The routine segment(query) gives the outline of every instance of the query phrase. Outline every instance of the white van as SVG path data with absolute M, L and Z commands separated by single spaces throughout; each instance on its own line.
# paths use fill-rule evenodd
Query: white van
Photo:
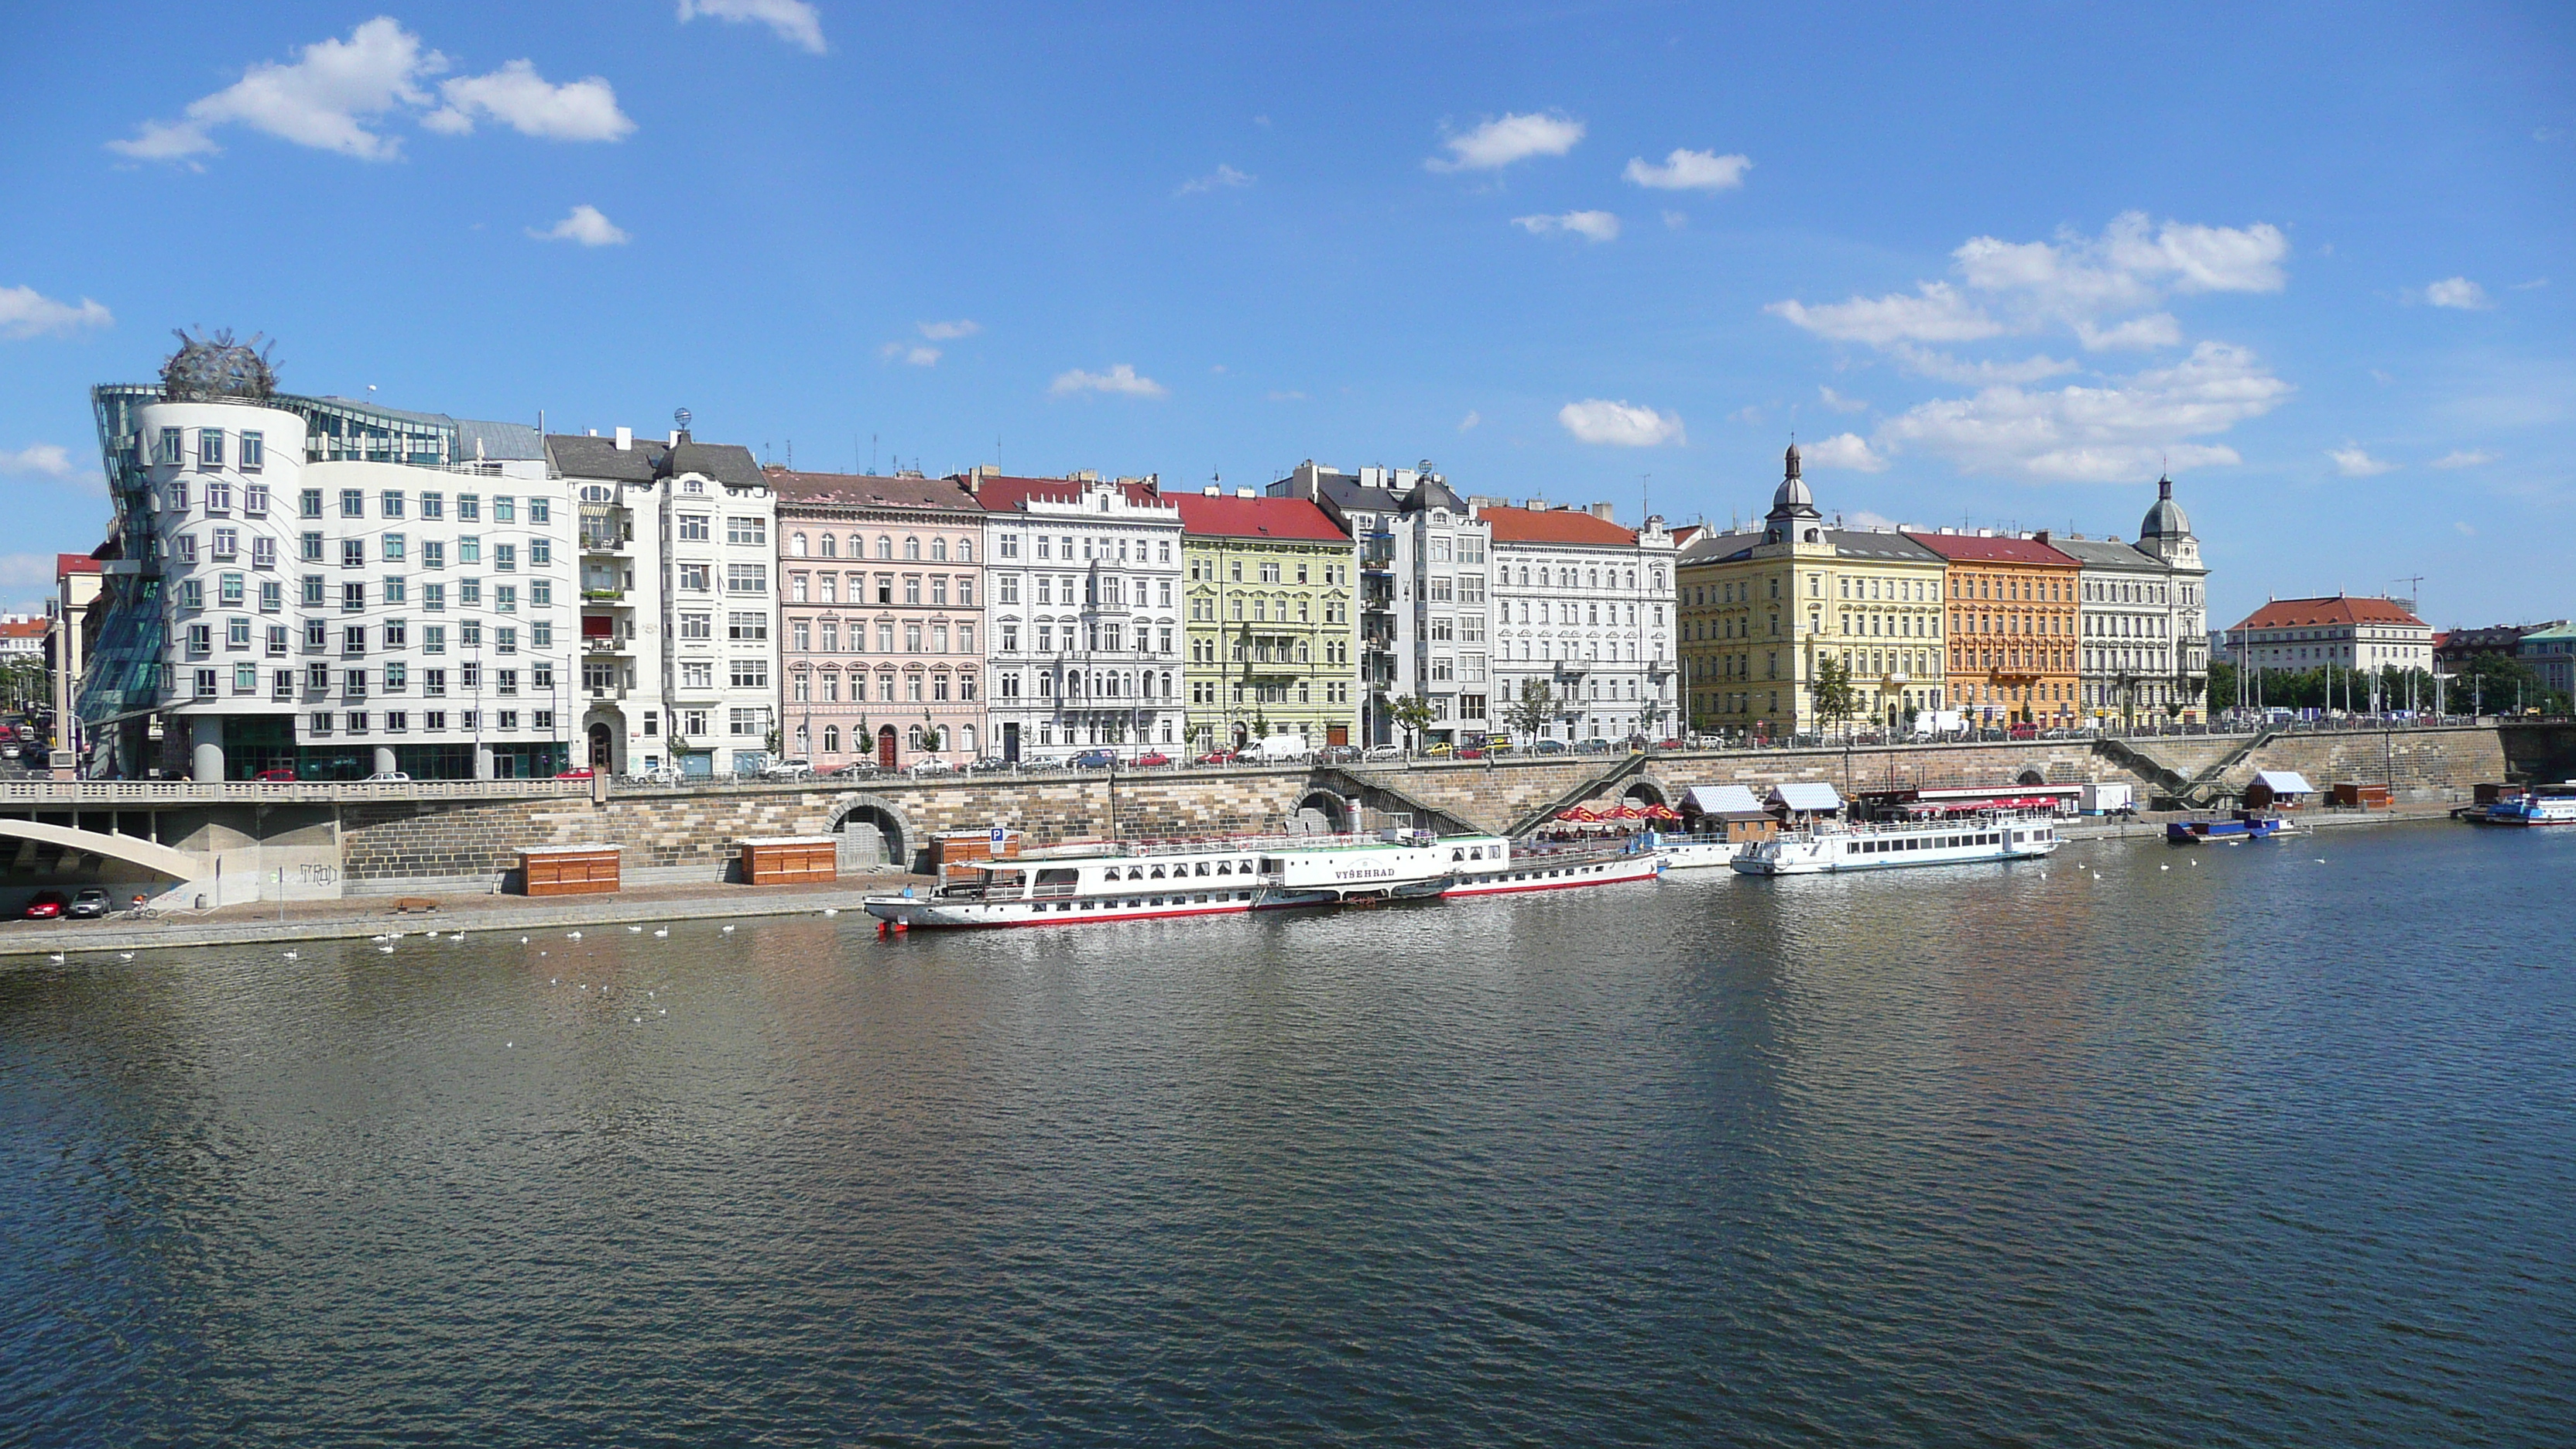
M 1246 758 L 1263 762 L 1284 762 L 1305 759 L 1311 752 L 1305 736 L 1292 734 L 1277 734 L 1252 742 L 1238 752 L 1238 759 Z

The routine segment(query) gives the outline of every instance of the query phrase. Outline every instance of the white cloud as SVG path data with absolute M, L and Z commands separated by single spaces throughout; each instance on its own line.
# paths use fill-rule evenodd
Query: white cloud
M 2460 275 L 2430 284 L 2424 289 L 2423 298 L 2429 304 L 2440 307 L 2464 310 L 2488 310 L 2494 307 L 2493 301 L 2479 284 Z
M 1226 164 L 1220 164 L 1215 171 L 1205 176 L 1190 179 L 1177 188 L 1175 195 L 1203 193 L 1225 188 L 1240 188 L 1249 186 L 1258 178 Z
M 969 319 L 960 319 L 952 321 L 917 322 L 917 329 L 924 338 L 936 341 L 956 340 L 977 335 L 982 329 L 980 323 Z
M 1461 420 L 1457 426 L 1457 431 L 1463 433 L 1471 430 L 1479 426 L 1482 420 L 1479 412 L 1471 409 Z
M 2546 288 L 2549 284 L 2549 280 L 2546 276 L 2525 282 L 2511 285 L 2511 290 L 2522 291 L 2536 290 Z
M 1050 394 L 1060 396 L 1086 392 L 1159 398 L 1167 395 L 1168 390 L 1162 385 L 1137 373 L 1130 364 L 1115 364 L 1105 373 L 1094 373 L 1081 369 L 1068 370 L 1054 378 L 1050 385 Z
M 369 129 L 369 123 L 400 106 L 428 104 L 419 80 L 446 68 L 446 60 L 393 20 L 381 16 L 358 25 L 347 40 L 327 39 L 304 47 L 292 63 L 263 62 L 250 67 L 236 84 L 191 103 L 178 123 L 146 122 L 134 139 L 109 143 L 110 149 L 143 160 L 179 160 L 219 151 L 209 132 L 225 124 L 241 124 L 296 144 L 371 160 L 391 160 L 399 154 L 400 140 Z
M 2431 467 L 2447 470 L 2480 466 L 2496 461 L 2499 455 L 2486 450 L 2456 450 L 2432 462 Z
M 57 584 L 56 555 L 44 553 L 13 553 L 0 556 L 0 587 L 15 589 L 40 589 L 50 594 Z M 42 614 L 41 604 L 22 604 L 13 607 L 12 612 Z
M 1902 341 L 1953 342 L 1983 339 L 2001 334 L 2006 329 L 1945 282 L 1920 283 L 1917 295 L 1893 294 L 1874 299 L 1855 296 L 1846 302 L 1810 307 L 1792 299 L 1768 305 L 1764 310 L 1818 335 L 1834 340 L 1855 341 L 1883 347 Z
M 2470 525 L 2464 521 L 2455 521 L 2454 528 L 2463 535 L 2472 537 L 2476 536 L 2476 530 Z
M 2350 479 L 2373 476 L 2395 470 L 2397 464 L 2371 457 L 2361 445 L 2349 442 L 2341 448 L 2328 450 L 2326 454 L 2334 464 L 2339 474 Z
M 1564 405 L 1558 415 L 1561 425 L 1578 440 L 1588 443 L 1630 447 L 1646 447 L 1686 441 L 1682 420 L 1676 415 L 1621 401 L 1589 399 Z
M 1998 362 L 1984 358 L 1971 363 L 1944 351 L 1927 349 L 1900 342 L 1887 348 L 1907 371 L 1947 382 L 1979 386 L 2004 384 L 2021 385 L 2077 371 L 2078 364 L 2038 354 L 2018 361 Z
M 926 367 L 935 366 L 943 355 L 942 350 L 936 347 L 898 342 L 887 342 L 879 348 L 880 356 L 890 359 L 900 359 L 908 365 Z
M 446 106 L 423 118 L 422 124 L 432 130 L 455 135 L 470 134 L 478 118 L 496 121 L 529 136 L 558 141 L 618 141 L 635 130 L 635 123 L 620 111 L 611 84 L 597 75 L 558 86 L 548 83 L 536 71 L 532 62 L 521 58 L 487 75 L 449 79 L 439 87 Z
M 2076 320 L 2075 329 L 2084 347 L 2090 351 L 2158 349 L 2177 346 L 2183 341 L 2179 323 L 2170 313 L 2160 312 L 2134 318 L 2106 327 L 2098 327 L 2088 320 Z
M 2276 226 L 2260 223 L 2244 229 L 2178 223 L 2167 219 L 2150 239 L 2144 213 L 2132 212 L 2113 219 L 2100 245 L 2114 263 L 2139 275 L 2163 279 L 2182 292 L 2272 292 L 2284 289 L 2287 276 L 2280 264 L 2289 251 L 2286 237 Z
M 1868 442 L 1855 434 L 1846 432 L 1814 443 L 1802 445 L 1800 450 L 1804 463 L 1814 467 L 1852 470 L 1873 473 L 1883 471 L 1888 465 L 1888 459 L 1873 450 Z
M 699 16 L 733 22 L 755 22 L 767 25 L 778 38 L 819 56 L 827 51 L 816 7 L 805 0 L 679 0 L 678 17 L 683 24 Z
M 1676 231 L 1688 228 L 1689 218 L 1684 212 L 1668 209 L 1661 212 L 1661 218 L 1667 229 Z
M 1555 113 L 1509 114 L 1442 142 L 1450 156 L 1427 158 L 1425 168 L 1437 172 L 1498 169 L 1531 156 L 1556 156 L 1565 154 L 1586 135 L 1584 122 Z
M 45 297 L 29 286 L 0 287 L 0 338 L 25 339 L 51 333 L 68 333 L 81 328 L 111 326 L 114 320 L 108 308 L 84 296 L 77 306 Z
M 2175 468 L 2237 463 L 2239 455 L 2224 446 L 2183 443 L 2182 439 L 2217 433 L 2276 408 L 2294 389 L 2267 371 L 2249 350 L 2223 343 L 2203 342 L 2180 364 L 2141 372 L 2107 387 L 2071 387 L 2037 392 L 2011 385 L 1990 386 L 1972 397 L 1922 403 L 1879 429 L 1878 445 L 1918 447 L 1949 459 L 1965 471 L 2005 473 L 2043 481 L 2142 481 L 2153 477 L 2167 456 Z
M 1654 189 L 1715 191 L 1740 187 L 1752 163 L 1742 153 L 1719 156 L 1709 152 L 1676 148 L 1660 165 L 1632 157 L 1622 172 L 1625 179 L 1635 184 Z
M 0 474 L 24 475 L 35 474 L 56 478 L 68 477 L 73 468 L 67 449 L 60 445 L 39 443 L 14 451 L 0 449 Z
M 1898 527 L 1897 521 L 1864 509 L 1852 511 L 1848 516 L 1850 526 L 1867 530 L 1890 531 Z
M 585 247 L 626 244 L 631 239 L 630 235 L 612 223 L 596 208 L 588 204 L 575 205 L 567 216 L 549 229 L 528 228 L 527 235 L 540 240 L 571 240 Z
M 1513 218 L 1512 224 L 1519 226 L 1535 235 L 1544 235 L 1569 233 L 1583 236 L 1596 243 L 1615 239 L 1620 233 L 1620 222 L 1617 216 L 1604 210 L 1571 211 L 1560 215 L 1532 215 Z
M 1829 387 L 1820 387 L 1819 392 L 1822 403 L 1828 408 L 1837 412 L 1851 412 L 1866 411 L 1870 405 L 1864 401 L 1845 397 Z

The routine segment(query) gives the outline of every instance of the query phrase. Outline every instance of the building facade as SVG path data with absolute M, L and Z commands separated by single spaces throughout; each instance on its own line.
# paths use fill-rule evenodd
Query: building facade
M 2084 716 L 2096 721 L 2146 716 L 2196 721 L 2205 713 L 2208 660 L 2204 569 L 2186 518 L 2172 499 L 2171 480 L 2159 480 L 2159 497 L 2142 522 L 2137 544 L 2073 535 L 2051 539 L 2054 547 L 2079 561 L 2079 694 Z
M 772 467 L 768 472 L 778 499 L 786 750 L 824 772 L 863 760 L 885 769 L 906 768 L 926 754 L 958 766 L 979 758 L 989 743 L 984 700 L 984 511 L 961 479 L 800 473 Z
M 1247 488 L 1228 496 L 1213 486 L 1202 493 L 1166 495 L 1183 521 L 1186 742 L 1196 748 L 1232 748 L 1273 735 L 1300 735 L 1313 750 L 1361 740 L 1357 546 L 1319 505 L 1304 496 L 1262 496 Z
M 1658 739 L 1680 725 L 1673 618 L 1675 547 L 1660 518 L 1647 518 L 1643 531 L 1617 526 L 1610 504 L 1576 508 L 1491 503 L 1471 499 L 1475 518 L 1491 531 L 1490 590 L 1494 642 L 1489 710 L 1514 738 L 1617 739 L 1639 734 Z
M 2336 596 L 2269 601 L 2226 631 L 2233 658 L 2244 668 L 2256 672 L 2302 672 L 2332 667 L 2347 671 L 2374 671 L 2385 668 L 2430 670 L 2433 662 L 2432 629 L 2400 603 L 2382 597 Z
M 1181 514 L 1150 479 L 1105 480 L 1087 472 L 1060 479 L 1003 477 L 976 470 L 963 480 L 986 513 L 990 686 L 986 703 L 992 746 L 1003 759 L 1098 746 L 1178 746 L 1183 725 L 1182 536 Z
M 1945 559 L 1949 704 L 1982 726 L 2070 727 L 2081 717 L 2078 668 L 2080 562 L 2052 546 L 2048 533 L 2002 536 L 1944 530 L 1908 535 Z
M 623 773 L 675 770 L 691 778 L 758 771 L 777 749 L 779 659 L 776 635 L 774 494 L 749 451 L 741 446 L 697 443 L 684 426 L 657 443 L 619 427 L 612 437 L 557 435 L 546 438 L 548 460 L 580 508 L 583 748 L 589 767 Z
M 1271 496 L 1307 498 L 1323 509 L 1353 541 L 1360 563 L 1360 741 L 1373 746 L 1403 742 L 1394 714 L 1398 701 L 1421 697 L 1435 720 L 1418 735 L 1426 742 L 1457 744 L 1503 727 L 1504 709 L 1492 683 L 1491 528 L 1427 465 L 1412 470 L 1367 466 L 1349 474 L 1307 462 L 1268 488 Z
M 2529 631 L 2518 642 L 2516 657 L 2538 675 L 2543 688 L 2565 694 L 2576 694 L 2576 630 L 2563 621 Z
M 49 742 L 52 749 L 81 753 L 81 731 L 77 709 L 77 693 L 99 625 L 104 584 L 101 562 L 90 554 L 57 554 L 55 594 L 49 605 L 52 628 L 47 647 L 53 712 Z
M 134 777 L 155 771 L 230 780 L 281 768 L 322 780 L 398 771 L 423 779 L 551 775 L 565 766 L 574 681 L 568 669 L 578 624 L 565 493 L 547 474 L 534 429 L 274 393 L 264 361 L 228 345 L 191 342 L 169 363 L 162 386 L 94 389 L 116 522 L 99 553 L 108 604 L 80 691 L 87 774 Z
M 1815 732 L 1823 723 L 1811 691 L 1818 661 L 1833 657 L 1853 687 L 1853 718 L 1892 728 L 1944 703 L 1942 590 L 1946 561 L 1901 532 L 1829 528 L 1803 480 L 1800 456 L 1793 445 L 1784 457 L 1784 475 L 1760 533 L 1706 534 L 1685 546 L 1678 566 L 1683 665 L 1693 730 L 1764 736 Z

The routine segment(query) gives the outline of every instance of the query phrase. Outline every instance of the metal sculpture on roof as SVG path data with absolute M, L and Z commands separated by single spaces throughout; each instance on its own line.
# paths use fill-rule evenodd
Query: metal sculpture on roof
M 216 331 L 211 337 L 173 329 L 182 346 L 164 362 L 161 375 L 164 399 L 171 401 L 267 400 L 276 393 L 277 369 L 258 333 L 245 342 L 237 342 L 229 328 Z

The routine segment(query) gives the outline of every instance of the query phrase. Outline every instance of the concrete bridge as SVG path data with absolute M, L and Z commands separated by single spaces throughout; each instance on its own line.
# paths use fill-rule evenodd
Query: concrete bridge
M 2576 745 L 2569 726 L 2521 734 L 2488 725 L 2314 734 L 1868 746 L 1481 761 L 906 779 L 758 783 L 610 792 L 604 782 L 506 781 L 370 785 L 12 782 L 0 788 L 0 833 L 21 843 L 0 885 L 0 911 L 39 886 L 126 882 L 191 903 L 493 887 L 529 844 L 619 845 L 630 883 L 720 880 L 746 837 L 838 835 L 846 870 L 879 861 L 916 866 L 937 834 L 1009 827 L 1033 843 L 1107 837 L 1188 837 L 1272 831 L 1295 819 L 1319 828 L 1375 828 L 1395 824 L 1513 833 L 1578 801 L 1676 803 L 1691 785 L 1825 780 L 1846 793 L 1885 788 L 2126 781 L 2150 793 L 2195 781 L 2214 792 L 2237 788 L 2255 767 L 2297 769 L 2321 786 L 2347 780 L 2387 784 L 2402 802 L 2466 797 L 2473 783 L 2508 778 L 2508 750 L 2537 767 Z

